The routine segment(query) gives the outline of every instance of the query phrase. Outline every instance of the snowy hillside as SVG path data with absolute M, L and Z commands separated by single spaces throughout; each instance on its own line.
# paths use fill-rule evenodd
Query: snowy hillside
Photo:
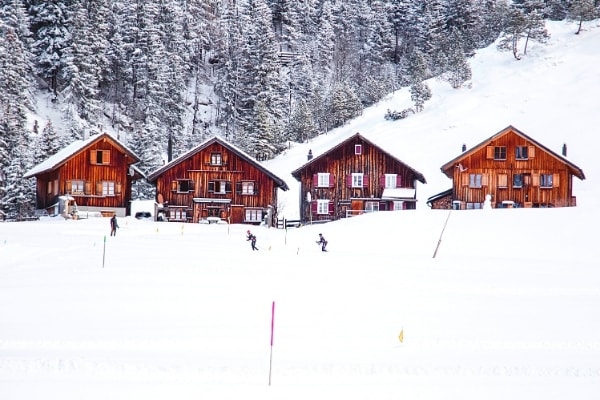
M 475 56 L 472 88 L 455 91 L 440 82 L 430 81 L 434 95 L 423 113 L 395 123 L 383 120 L 386 109 L 406 109 L 410 96 L 402 90 L 344 127 L 305 144 L 293 144 L 286 154 L 268 164 L 283 179 L 304 162 L 309 148 L 317 155 L 357 130 L 427 176 L 428 185 L 420 185 L 418 210 L 375 213 L 320 225 L 284 230 L 253 227 L 259 251 L 251 251 L 245 225 L 164 223 L 121 217 L 116 237 L 109 236 L 109 219 L 96 217 L 78 220 L 44 216 L 40 221 L 0 223 L 0 398 L 4 400 L 259 399 L 432 400 L 596 400 L 600 391 L 600 279 L 596 232 L 600 224 L 596 125 L 600 79 L 600 20 L 576 37 L 572 23 L 550 24 L 552 39 L 546 47 L 532 46 L 520 62 L 489 48 Z M 569 159 L 584 170 L 587 179 L 574 187 L 579 206 L 570 208 L 454 211 L 427 209 L 425 199 L 450 185 L 438 167 L 459 153 L 462 144 L 473 146 L 510 124 L 557 152 L 567 142 Z M 297 212 L 298 189 L 285 192 L 285 214 Z M 316 242 L 319 232 L 329 240 L 328 252 L 321 252 Z
M 451 181 L 439 170 L 442 165 L 460 154 L 463 143 L 469 149 L 511 124 L 515 127 L 559 154 L 564 143 L 567 144 L 569 160 L 583 169 L 587 178 L 584 182 L 574 179 L 574 191 L 579 205 L 600 205 L 596 189 L 599 185 L 600 164 L 589 160 L 595 160 L 594 132 L 597 121 L 600 87 L 600 70 L 597 66 L 600 55 L 600 21 L 587 23 L 587 31 L 575 36 L 576 24 L 561 22 L 547 23 L 551 38 L 546 46 L 530 42 L 526 57 L 517 62 L 509 53 L 498 52 L 494 46 L 479 51 L 471 61 L 473 76 L 470 88 L 452 89 L 448 83 L 433 79 L 428 82 L 434 95 L 422 112 L 399 121 L 387 121 L 383 118 L 387 110 L 402 110 L 412 106 L 408 89 L 402 89 L 377 105 L 366 110 L 361 117 L 306 144 L 292 144 L 292 148 L 284 155 L 266 164 L 287 181 L 292 190 L 284 195 L 285 215 L 292 219 L 297 214 L 298 183 L 289 173 L 306 162 L 306 155 L 311 148 L 315 157 L 357 131 L 423 174 L 428 184 L 417 186 L 418 208 L 426 208 L 426 199 L 451 187 Z

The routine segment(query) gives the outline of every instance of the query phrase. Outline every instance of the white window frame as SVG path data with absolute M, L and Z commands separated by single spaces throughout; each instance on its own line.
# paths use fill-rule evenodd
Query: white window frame
M 71 183 L 71 194 L 84 194 L 85 181 L 83 180 L 72 180 Z
M 249 208 L 245 210 L 245 221 L 248 222 L 261 222 L 262 220 L 262 209 L 251 209 Z
M 482 188 L 482 174 L 469 174 L 469 187 L 472 188 Z
M 352 178 L 352 188 L 362 188 L 363 186 L 363 184 L 364 174 L 360 173 L 353 173 L 351 174 Z
M 329 205 L 330 201 L 328 200 L 317 200 L 317 214 L 320 215 L 328 215 L 329 213 Z
M 114 196 L 115 194 L 115 182 L 111 181 L 102 181 L 102 195 L 105 196 Z
M 385 174 L 385 188 L 396 188 L 397 186 L 397 174 Z
M 404 202 L 402 201 L 393 201 L 393 210 L 396 211 L 403 210 L 403 206 Z
M 365 212 L 367 213 L 374 212 L 378 212 L 379 210 L 379 202 L 377 201 L 366 201 L 365 204 Z
M 252 181 L 245 181 L 241 183 L 241 189 L 242 189 L 241 193 L 244 195 L 252 195 L 255 193 L 254 188 L 254 182 Z
M 362 155 L 362 144 L 355 144 L 355 155 Z
M 222 165 L 222 157 L 221 153 L 211 153 L 211 165 L 215 165 L 217 166 Z
M 329 187 L 329 180 L 330 174 L 328 173 L 318 173 L 317 176 L 318 176 L 317 181 L 317 186 L 320 187 Z

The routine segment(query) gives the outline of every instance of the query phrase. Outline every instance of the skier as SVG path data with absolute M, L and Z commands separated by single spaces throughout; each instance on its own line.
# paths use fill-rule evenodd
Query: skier
M 258 249 L 256 246 L 256 236 L 252 234 L 250 230 L 248 230 L 247 233 L 247 241 L 251 241 L 251 246 L 253 251 Z
M 320 232 L 319 234 L 319 239 L 316 243 L 321 245 L 321 249 L 324 253 L 326 250 L 327 252 L 326 247 L 328 243 L 328 242 Z
M 111 228 L 110 236 L 116 236 L 116 232 L 119 227 L 117 221 L 116 215 L 113 215 L 110 220 L 110 224 Z

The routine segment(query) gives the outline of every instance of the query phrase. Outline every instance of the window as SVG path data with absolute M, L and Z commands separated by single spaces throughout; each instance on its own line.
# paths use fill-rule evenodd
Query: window
M 169 209 L 169 219 L 172 220 L 186 220 L 187 216 L 186 209 L 180 208 L 173 208 Z
M 329 214 L 329 200 L 317 200 L 317 214 Z
M 90 160 L 91 164 L 102 165 L 106 165 L 110 164 L 110 151 L 108 150 L 91 150 L 90 155 Z
M 504 146 L 495 146 L 494 149 L 494 160 L 506 160 L 506 147 Z
M 330 174 L 328 173 L 318 173 L 317 184 L 318 187 L 329 187 L 329 178 Z
M 82 180 L 75 180 L 71 181 L 71 194 L 79 194 L 83 195 L 84 193 L 84 181 Z
M 113 182 L 107 181 L 103 181 L 102 184 L 102 195 L 105 196 L 114 196 L 115 194 L 115 183 Z
M 396 188 L 397 186 L 397 175 L 395 174 L 385 174 L 385 188 Z
M 468 203 L 470 202 L 466 203 L 466 209 L 482 209 L 482 203 Z
M 221 194 L 230 193 L 231 191 L 231 182 L 227 181 L 209 181 L 208 184 L 208 192 L 211 193 Z
M 403 206 L 404 202 L 402 201 L 393 201 L 393 209 L 394 211 L 403 210 Z
M 474 188 L 481 188 L 482 186 L 482 175 L 480 174 L 469 174 L 469 187 Z
M 242 182 L 241 185 L 241 194 L 248 195 L 252 195 L 255 193 L 254 190 L 254 182 Z
M 551 174 L 541 174 L 540 177 L 540 187 L 545 188 L 552 188 L 553 186 L 553 175 Z
M 365 204 L 365 212 L 375 212 L 379 211 L 379 202 L 371 201 L 367 201 Z
M 245 212 L 245 221 L 250 222 L 261 222 L 262 220 L 262 210 L 260 209 L 246 209 Z
M 360 144 L 356 144 L 355 147 L 355 155 L 361 155 L 362 153 L 362 145 Z
M 522 188 L 523 186 L 523 174 L 514 174 L 513 177 L 513 187 L 516 188 Z
M 350 185 L 354 188 L 362 188 L 363 186 L 363 174 L 361 173 L 352 173 L 352 185 Z
M 213 165 L 222 165 L 222 158 L 220 153 L 212 153 L 211 155 L 211 159 L 210 164 Z
M 192 190 L 192 184 L 191 180 L 190 180 L 184 179 L 186 180 L 177 180 L 177 186 L 176 191 L 179 193 L 187 193 Z
M 519 160 L 524 160 L 528 159 L 528 146 L 517 146 L 515 150 L 516 151 L 515 156 L 516 159 Z

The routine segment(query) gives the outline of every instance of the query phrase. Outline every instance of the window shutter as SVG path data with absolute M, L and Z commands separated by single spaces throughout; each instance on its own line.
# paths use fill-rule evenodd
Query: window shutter
M 385 188 L 385 175 L 381 175 L 379 178 L 379 186 L 383 188 Z
M 242 184 L 241 182 L 237 182 L 236 185 L 236 194 L 241 194 L 242 192 Z
M 313 187 L 318 187 L 318 174 L 313 174 Z
M 90 153 L 90 163 L 92 164 L 96 164 L 97 162 L 97 154 L 96 150 L 91 150 Z
M 352 175 L 350 174 L 349 173 L 346 177 L 346 186 L 348 187 L 352 187 Z
M 560 183 L 560 174 L 556 173 L 554 174 L 553 175 L 553 181 L 552 183 L 553 187 L 559 187 Z
M 193 192 L 195 189 L 195 184 L 194 180 L 189 180 L 189 191 Z
M 488 186 L 488 174 L 481 174 L 481 182 L 482 186 Z
M 508 186 L 507 179 L 507 174 L 498 174 L 498 186 L 501 187 L 506 187 Z
M 464 173 L 460 175 L 461 181 L 461 185 L 464 186 L 469 186 L 470 181 L 469 183 L 470 176 L 468 173 Z
M 121 194 L 122 186 L 121 182 L 117 182 L 115 188 L 115 194 L 119 195 Z
M 396 186 L 397 188 L 402 187 L 402 176 L 399 174 L 397 174 L 396 177 Z
M 532 176 L 532 186 L 537 187 L 540 185 L 540 177 L 539 173 L 533 173 Z
M 486 158 L 489 159 L 493 159 L 494 157 L 494 147 L 492 146 L 487 146 L 486 149 Z
M 528 158 L 534 158 L 535 156 L 535 146 L 528 146 Z
M 364 174 L 363 175 L 363 188 L 369 186 L 370 177 L 368 175 Z
M 96 195 L 102 195 L 102 182 L 97 182 L 96 185 Z
M 171 191 L 177 191 L 177 182 L 175 179 L 173 182 L 172 180 Z
M 64 193 L 67 194 L 71 192 L 71 188 L 72 184 L 71 180 L 66 180 L 64 186 Z
M 333 188 L 335 185 L 335 177 L 331 172 L 329 175 L 329 188 Z
M 328 213 L 331 215 L 333 215 L 334 209 L 334 205 L 332 201 L 329 201 L 328 204 Z
M 258 195 L 259 193 L 259 189 L 257 185 L 254 185 L 253 190 L 253 195 Z
M 310 205 L 312 213 L 316 215 L 318 210 L 317 203 L 316 201 L 312 201 Z
M 91 183 L 90 181 L 86 181 L 84 184 L 84 194 L 87 195 L 91 195 Z
M 110 150 L 106 150 L 104 151 L 103 152 L 103 164 L 110 164 Z

